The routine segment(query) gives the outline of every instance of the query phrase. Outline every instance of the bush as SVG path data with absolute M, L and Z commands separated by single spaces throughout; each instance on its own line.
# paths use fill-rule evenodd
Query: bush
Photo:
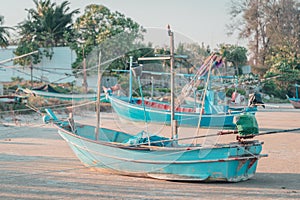
M 169 93 L 172 91 L 168 88 L 156 88 L 154 89 L 160 92 Z
M 268 95 L 273 96 L 277 98 L 283 99 L 287 99 L 286 98 L 287 91 L 286 90 L 281 88 L 277 85 L 275 83 L 273 80 L 269 80 L 265 82 L 262 88 L 262 92 Z

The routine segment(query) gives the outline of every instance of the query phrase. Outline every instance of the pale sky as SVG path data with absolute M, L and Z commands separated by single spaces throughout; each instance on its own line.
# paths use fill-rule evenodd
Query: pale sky
M 167 24 L 170 24 L 174 32 L 178 32 L 189 38 L 194 42 L 201 44 L 203 42 L 213 47 L 221 43 L 244 45 L 245 41 L 238 40 L 236 36 L 232 37 L 228 37 L 226 33 L 227 31 L 225 25 L 229 23 L 230 19 L 229 13 L 230 4 L 230 0 L 69 0 L 71 10 L 79 8 L 82 15 L 83 12 L 86 5 L 93 4 L 101 4 L 113 11 L 117 11 L 132 19 L 147 29 L 148 28 L 166 28 Z M 32 0 L 1 0 L 0 15 L 4 16 L 4 26 L 14 26 L 18 23 L 26 19 L 27 13 L 26 8 L 33 8 L 34 4 Z M 65 0 L 51 0 L 59 4 Z

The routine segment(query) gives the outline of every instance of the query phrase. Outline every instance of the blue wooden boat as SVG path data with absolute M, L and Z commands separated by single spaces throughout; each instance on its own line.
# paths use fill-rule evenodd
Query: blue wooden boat
M 202 146 L 201 144 L 180 144 L 179 140 L 174 140 L 167 138 L 154 135 L 148 136 L 143 132 L 133 135 L 115 130 L 103 128 L 99 128 L 99 135 L 95 138 L 95 127 L 93 126 L 60 121 L 51 110 L 47 109 L 48 115 L 43 118 L 46 122 L 51 119 L 54 123 L 60 135 L 68 144 L 83 164 L 88 167 L 101 171 L 111 172 L 126 175 L 147 177 L 166 180 L 187 181 L 216 181 L 235 182 L 247 180 L 255 174 L 259 158 L 267 156 L 261 153 L 263 143 L 257 140 L 232 142 L 227 144 L 219 144 L 209 147 Z
M 290 102 L 293 106 L 295 109 L 300 109 L 300 99 L 298 95 L 298 87 L 300 87 L 300 85 L 295 84 L 296 91 L 295 93 L 295 97 L 289 97 L 287 94 L 287 98 L 288 98 Z
M 217 96 L 223 95 L 223 101 L 225 98 L 225 93 L 217 92 L 210 89 L 212 84 L 210 80 L 211 74 L 211 69 L 220 67 L 222 64 L 222 57 L 212 54 L 206 59 L 204 63 L 192 77 L 191 81 L 183 87 L 181 93 L 177 98 L 176 107 L 174 102 L 173 104 L 176 108 L 174 111 L 174 119 L 171 119 L 173 115 L 171 111 L 172 99 L 170 103 L 166 103 L 150 100 L 146 100 L 143 98 L 142 89 L 140 82 L 140 75 L 142 71 L 140 67 L 132 67 L 132 57 L 130 58 L 129 67 L 130 65 L 129 74 L 129 93 L 128 97 L 111 95 L 112 93 L 108 91 L 110 102 L 115 112 L 121 117 L 128 120 L 139 121 L 150 123 L 158 123 L 171 125 L 172 120 L 176 120 L 178 126 L 202 127 L 219 128 L 235 128 L 234 118 L 235 116 L 245 112 L 255 114 L 257 110 L 257 106 L 241 107 L 237 109 L 231 108 L 227 105 L 222 105 L 217 102 L 221 99 Z M 200 80 L 206 81 L 203 94 L 202 95 L 203 102 L 199 103 L 195 102 L 194 106 L 182 105 L 186 97 L 190 97 L 192 94 L 200 84 Z M 141 98 L 136 98 L 132 97 L 132 82 L 133 74 L 137 77 L 141 94 Z M 149 60 L 164 59 L 169 60 L 171 56 L 166 56 L 162 57 L 144 57 L 137 59 L 143 61 Z M 171 82 L 174 82 L 174 73 L 166 73 L 171 75 Z M 214 79 L 219 79 L 221 76 L 214 76 Z M 175 94 L 172 91 L 171 96 Z M 152 73 L 148 71 L 147 73 Z
M 300 99 L 298 98 L 290 98 L 289 96 L 289 100 L 291 104 L 292 104 L 295 109 L 300 109 Z
M 66 94 L 53 91 L 45 91 L 38 89 L 29 89 L 27 88 L 25 89 L 21 87 L 19 87 L 17 88 L 27 94 L 41 97 L 46 98 L 58 99 L 62 101 L 96 101 L 97 99 L 97 95 L 96 93 L 80 94 Z M 105 94 L 101 94 L 101 102 L 108 102 L 108 101 Z
M 0 103 L 10 103 L 8 104 L 13 103 L 27 103 L 27 98 L 26 96 L 12 95 L 1 95 L 0 98 Z
M 234 122 L 234 117 L 244 112 L 248 112 L 253 114 L 257 111 L 257 107 L 249 107 L 242 109 L 244 110 L 231 111 L 228 106 L 219 105 L 212 105 L 213 100 L 208 97 L 212 95 L 207 95 L 206 101 L 203 112 L 204 113 L 200 114 L 200 109 L 196 109 L 192 107 L 184 106 L 176 108 L 175 113 L 175 118 L 180 126 L 198 127 L 199 122 L 201 127 L 219 128 L 223 127 L 228 128 L 233 128 L 236 126 Z M 129 99 L 128 97 L 111 95 L 109 97 L 111 105 L 116 113 L 121 117 L 128 120 L 158 123 L 170 125 L 171 123 L 171 117 L 170 104 L 156 101 L 144 100 L 137 98 L 133 98 Z

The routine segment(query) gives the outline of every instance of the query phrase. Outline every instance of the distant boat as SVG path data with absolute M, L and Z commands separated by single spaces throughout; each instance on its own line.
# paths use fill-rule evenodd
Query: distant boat
M 289 98 L 290 103 L 292 104 L 295 109 L 300 109 L 300 99 L 298 98 L 299 99 L 295 98 Z
M 177 98 L 176 107 L 174 111 L 174 116 L 178 126 L 221 128 L 235 128 L 234 117 L 242 113 L 247 112 L 255 114 L 257 110 L 257 106 L 249 107 L 240 107 L 237 109 L 229 109 L 229 105 L 222 105 L 217 102 L 222 98 L 218 97 L 222 95 L 224 100 L 225 94 L 208 89 L 212 84 L 210 80 L 211 74 L 211 69 L 217 69 L 222 63 L 222 58 L 213 53 L 206 59 L 204 63 L 192 77 L 191 81 L 183 87 L 181 93 Z M 137 77 L 142 97 L 142 95 L 142 90 L 140 82 L 140 75 L 142 71 L 140 67 L 133 68 L 131 64 L 133 60 L 130 60 L 130 64 L 129 93 L 128 97 L 112 95 L 112 92 L 108 92 L 110 102 L 115 112 L 121 117 L 128 120 L 145 122 L 150 123 L 158 123 L 170 125 L 172 122 L 171 103 L 167 102 L 162 102 L 151 100 L 147 100 L 143 98 L 136 98 L 132 97 L 132 73 Z M 200 80 L 206 80 L 206 84 L 200 102 L 189 102 L 190 106 L 182 104 L 186 98 L 189 98 L 200 84 Z M 164 57 L 143 57 L 138 59 L 142 61 L 160 59 L 167 59 L 170 57 L 166 56 Z M 218 79 L 218 76 L 214 76 L 214 79 Z M 104 92 L 108 90 L 104 88 Z
M 18 87 L 18 89 L 26 93 L 31 95 L 38 96 L 45 98 L 51 98 L 58 99 L 64 101 L 96 101 L 97 97 L 96 93 L 78 94 L 69 94 L 61 93 L 56 90 L 50 85 L 49 84 L 38 88 L 32 89 L 25 88 L 25 89 L 21 87 Z M 108 102 L 105 93 L 101 94 L 101 102 Z
M 201 109 L 196 109 L 192 107 L 177 107 L 175 111 L 175 118 L 177 121 L 179 126 L 197 127 L 200 122 L 200 127 L 221 128 L 223 127 L 228 128 L 233 128 L 237 125 L 234 122 L 234 117 L 241 114 L 241 113 L 248 112 L 253 114 L 257 111 L 257 107 L 250 107 L 242 109 L 244 110 L 232 111 L 228 110 L 228 106 L 219 105 L 212 105 L 212 103 L 207 97 L 204 107 L 203 113 L 199 114 Z M 131 100 L 127 97 L 123 97 L 113 95 L 109 96 L 110 102 L 114 110 L 119 116 L 128 120 L 139 121 L 144 122 L 142 121 L 171 125 L 171 119 L 170 104 L 162 102 L 150 100 L 143 100 L 139 98 L 131 98 Z
M 298 95 L 298 87 L 300 87 L 300 85 L 296 84 L 295 83 L 296 93 L 295 91 L 296 96 L 294 98 L 288 97 L 290 96 L 286 95 L 290 102 L 293 106 L 295 109 L 300 109 L 300 99 Z
M 27 102 L 27 98 L 26 96 L 12 95 L 1 95 L 0 98 L 0 103 L 25 103 Z

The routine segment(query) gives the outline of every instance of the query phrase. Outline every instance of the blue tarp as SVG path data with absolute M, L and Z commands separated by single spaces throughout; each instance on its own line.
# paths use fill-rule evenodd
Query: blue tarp
M 150 145 L 153 146 L 171 146 L 172 142 L 167 140 L 169 140 L 169 138 L 159 136 L 155 135 L 154 135 L 147 137 L 144 136 L 144 131 L 143 131 L 132 137 L 127 140 L 126 140 L 122 142 L 127 144 L 134 145 L 146 144 L 145 145 L 149 144 L 148 140 L 149 141 L 150 139 Z M 146 132 L 145 134 L 147 134 Z

